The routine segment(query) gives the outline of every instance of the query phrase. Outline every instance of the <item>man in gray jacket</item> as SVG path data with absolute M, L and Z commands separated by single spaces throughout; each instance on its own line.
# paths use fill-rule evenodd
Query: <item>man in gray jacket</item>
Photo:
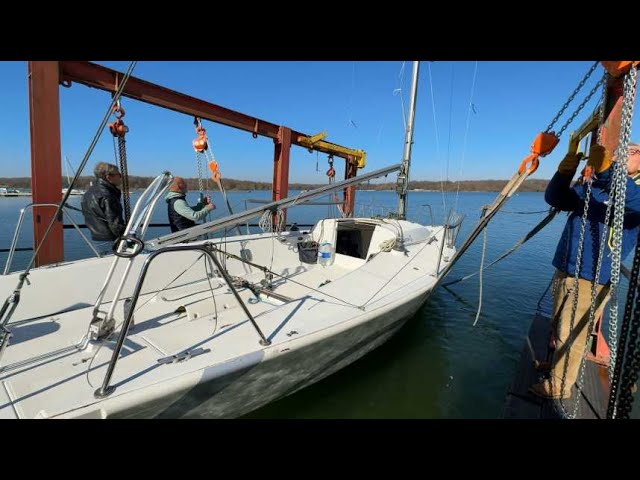
M 204 219 L 209 211 L 215 209 L 215 205 L 210 200 L 207 196 L 195 206 L 191 208 L 186 201 L 187 186 L 185 180 L 181 177 L 175 177 L 168 193 L 165 198 L 168 206 L 168 216 L 171 232 L 175 232 L 195 226 L 197 221 Z

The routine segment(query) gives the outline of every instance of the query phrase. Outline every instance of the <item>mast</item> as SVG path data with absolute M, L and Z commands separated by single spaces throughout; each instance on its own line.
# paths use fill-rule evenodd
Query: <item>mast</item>
M 397 191 L 399 196 L 398 205 L 398 218 L 402 219 L 406 219 L 407 201 L 407 193 L 409 181 L 409 172 L 413 139 L 413 134 L 415 111 L 415 107 L 417 95 L 417 87 L 419 67 L 419 61 L 413 61 L 412 85 L 405 141 L 402 164 L 402 168 L 398 176 Z

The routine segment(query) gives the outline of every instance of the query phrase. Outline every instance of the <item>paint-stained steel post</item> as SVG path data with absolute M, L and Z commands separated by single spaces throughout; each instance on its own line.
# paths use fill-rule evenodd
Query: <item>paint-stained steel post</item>
M 60 203 L 62 195 L 62 179 L 59 102 L 59 63 L 55 61 L 28 61 L 31 161 L 31 183 L 33 203 Z M 35 265 L 39 266 L 64 261 L 64 256 L 62 219 L 57 219 L 53 226 L 35 261 Z M 42 242 L 45 232 L 55 213 L 51 208 L 33 207 L 33 231 L 35 249 Z
M 355 202 L 356 186 L 351 186 L 344 189 L 344 200 L 343 213 L 345 218 L 353 216 Z M 345 180 L 351 178 L 356 177 L 358 168 L 356 164 L 352 158 L 347 158 L 345 164 Z
M 618 144 L 621 126 L 622 117 L 621 117 L 623 101 L 623 88 L 624 76 L 616 78 L 609 77 L 607 88 L 607 94 L 604 121 L 601 131 L 601 143 L 607 150 L 613 154 Z
M 273 179 L 272 188 L 272 201 L 280 200 L 288 196 L 289 182 L 289 167 L 291 143 L 291 129 L 281 126 L 275 139 Z M 284 216 L 283 221 L 286 226 L 286 210 L 284 210 Z M 273 220 L 275 223 L 275 216 Z

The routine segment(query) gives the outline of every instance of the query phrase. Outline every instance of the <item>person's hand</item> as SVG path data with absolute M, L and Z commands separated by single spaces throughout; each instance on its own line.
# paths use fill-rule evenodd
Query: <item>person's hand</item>
M 587 166 L 591 166 L 596 173 L 600 173 L 607 169 L 611 166 L 612 158 L 611 153 L 602 146 L 598 144 L 591 145 Z
M 216 208 L 214 204 L 212 203 L 207 203 L 204 208 L 208 211 L 210 211 Z
M 558 167 L 558 173 L 574 176 L 578 166 L 584 155 L 581 153 L 577 153 L 569 152 L 563 159 L 560 163 Z

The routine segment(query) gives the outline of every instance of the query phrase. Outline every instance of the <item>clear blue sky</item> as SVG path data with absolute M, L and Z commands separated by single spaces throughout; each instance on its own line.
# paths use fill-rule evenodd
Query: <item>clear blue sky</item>
M 309 134 L 328 131 L 328 141 L 367 151 L 367 172 L 401 160 L 404 130 L 400 97 L 393 92 L 401 86 L 407 108 L 412 64 L 407 60 L 402 83 L 399 78 L 403 62 L 302 61 L 298 62 L 138 62 L 134 76 Z M 461 179 L 508 179 L 528 152 L 535 134 L 545 129 L 592 63 L 584 61 L 523 62 L 509 61 L 478 61 L 473 106 L 469 124 Z M 411 179 L 438 180 L 447 176 L 452 180 L 459 179 L 475 62 L 439 62 L 421 63 Z M 127 142 L 130 175 L 155 175 L 166 169 L 178 175 L 194 177 L 197 172 L 191 141 L 195 136 L 191 117 L 124 98 L 125 120 L 130 129 Z M 30 160 L 26 62 L 0 62 L 0 176 L 30 176 Z M 204 122 L 224 178 L 272 181 L 273 141 L 226 127 Z M 71 89 L 61 88 L 62 152 L 77 167 L 111 99 L 107 93 L 75 84 Z M 316 154 L 292 147 L 290 180 L 323 184 L 327 166 L 326 155 L 318 155 L 320 172 L 316 172 Z M 553 154 L 543 160 L 534 178 L 550 178 L 564 152 L 570 128 Z M 111 135 L 105 131 L 84 173 L 88 175 L 96 161 L 114 161 Z M 576 128 L 600 98 L 599 91 L 572 125 Z M 603 73 L 600 66 L 583 89 L 585 95 Z M 129 62 L 96 62 L 124 72 Z M 340 177 L 343 173 L 343 161 L 338 161 Z

